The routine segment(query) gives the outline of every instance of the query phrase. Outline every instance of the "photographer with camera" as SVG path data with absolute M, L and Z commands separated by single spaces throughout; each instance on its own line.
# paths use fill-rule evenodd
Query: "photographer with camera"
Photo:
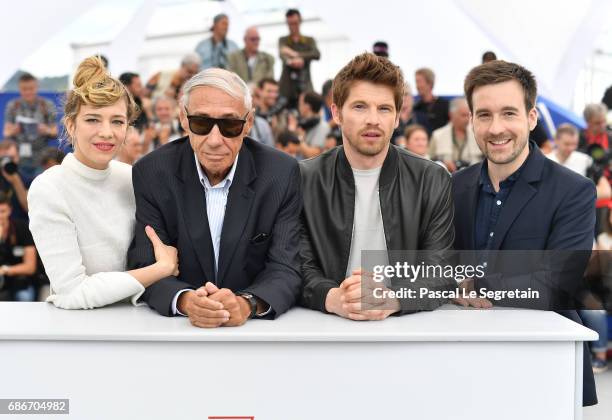
M 12 140 L 7 140 L 0 141 L 0 192 L 6 194 L 11 203 L 12 209 L 11 219 L 28 220 L 27 211 L 28 213 L 27 196 L 29 186 L 33 178 L 30 177 L 21 170 L 19 153 L 17 143 Z
M 583 114 L 584 120 L 586 121 L 587 127 L 580 134 L 578 150 L 589 155 L 589 147 L 596 145 L 600 147 L 607 152 L 609 149 L 609 143 L 611 139 L 612 132 L 607 128 L 607 115 L 608 109 L 604 103 L 592 103 L 586 105 Z
M 605 170 L 607 166 L 602 164 L 601 158 L 595 159 L 587 154 L 578 151 L 579 137 L 579 133 L 576 127 L 568 123 L 564 123 L 558 127 L 555 136 L 555 147 L 554 151 L 546 155 L 550 159 L 573 171 L 591 179 L 596 185 L 598 200 L 612 197 L 612 191 L 608 179 L 605 175 Z M 608 156 L 598 145 L 592 145 L 591 147 L 595 156 Z M 594 152 L 599 149 L 601 153 Z M 610 160 L 605 158 L 603 160 Z
M 265 78 L 260 80 L 257 84 L 258 88 L 259 104 L 256 110 L 256 115 L 266 120 L 272 129 L 273 138 L 277 138 L 283 132 L 287 130 L 287 121 L 289 112 L 287 109 L 287 99 L 279 95 L 279 84 L 274 78 Z
M 38 95 L 38 81 L 34 76 L 28 73 L 24 73 L 19 77 L 18 86 L 20 96 L 7 104 L 5 111 L 3 134 L 4 138 L 10 139 L 16 142 L 22 161 L 22 170 L 28 173 L 32 178 L 40 172 L 39 162 L 43 151 L 48 145 L 48 141 L 57 137 L 58 131 L 56 120 L 56 112 L 54 104 L 50 101 Z
M 297 130 L 301 138 L 300 151 L 301 156 L 305 158 L 309 158 L 317 156 L 323 152 L 326 142 L 326 138 L 330 131 L 330 126 L 321 116 L 321 109 L 323 105 L 323 98 L 315 92 L 307 92 L 300 94 L 298 103 L 299 117 Z
M 9 197 L 5 193 L 0 192 L 0 300 L 36 301 L 36 294 L 34 278 L 37 267 L 37 257 L 33 239 L 26 223 L 21 220 L 10 220 L 11 206 Z
M 302 35 L 300 31 L 302 20 L 300 12 L 296 9 L 289 9 L 286 13 L 286 20 L 289 31 L 289 35 L 278 38 L 279 54 L 282 61 L 282 71 L 280 81 L 280 91 L 282 96 L 288 99 L 290 109 L 296 109 L 299 95 L 304 92 L 313 90 L 310 69 L 310 63 L 314 60 L 320 60 L 320 53 L 314 38 Z
M 149 145 L 148 149 L 144 151 L 144 155 L 156 148 L 180 138 L 184 135 L 178 119 L 178 109 L 176 101 L 172 98 L 164 96 L 158 96 L 153 101 L 153 120 L 149 125 L 149 129 L 154 131 L 153 138 Z
M 447 168 L 451 173 L 478 162 L 482 159 L 482 153 L 479 148 L 474 136 L 473 130 L 469 127 L 470 115 L 469 107 L 465 98 L 455 98 L 450 102 L 449 111 L 449 123 L 440 128 L 433 131 L 429 145 L 429 155 L 433 161 L 442 161 Z

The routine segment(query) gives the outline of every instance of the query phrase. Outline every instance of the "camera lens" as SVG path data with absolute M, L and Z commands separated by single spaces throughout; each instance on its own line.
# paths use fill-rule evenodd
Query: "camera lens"
M 7 174 L 11 175 L 16 173 L 18 169 L 17 164 L 14 162 L 9 158 L 5 158 L 1 160 L 1 165 L 3 169 Z

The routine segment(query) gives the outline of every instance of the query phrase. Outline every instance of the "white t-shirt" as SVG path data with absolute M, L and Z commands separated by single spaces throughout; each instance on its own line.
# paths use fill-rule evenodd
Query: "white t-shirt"
M 352 169 L 355 181 L 355 207 L 353 227 L 353 233 L 348 264 L 346 272 L 346 277 L 350 276 L 353 270 L 362 267 L 361 255 L 361 251 L 366 250 L 379 250 L 386 251 L 386 244 L 378 191 L 379 179 L 381 167 L 373 169 L 367 170 Z
M 593 159 L 589 156 L 581 152 L 575 151 L 572 152 L 565 162 L 561 163 L 558 159 L 556 151 L 554 151 L 546 155 L 547 157 L 555 162 L 560 164 L 565 167 L 583 176 L 586 176 L 588 168 L 593 164 Z

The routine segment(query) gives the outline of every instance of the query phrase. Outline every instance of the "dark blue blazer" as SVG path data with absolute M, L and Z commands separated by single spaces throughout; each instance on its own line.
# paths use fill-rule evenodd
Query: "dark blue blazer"
M 302 202 L 299 166 L 294 158 L 246 137 L 240 150 L 234 177 L 229 191 L 220 241 L 218 269 L 215 274 L 214 252 L 207 216 L 205 192 L 198 175 L 194 154 L 188 138 L 184 137 L 166 145 L 145 156 L 134 166 L 132 175 L 136 202 L 136 223 L 135 236 L 128 253 L 128 265 L 130 269 L 146 266 L 155 262 L 152 246 L 144 231 L 146 225 L 152 226 L 163 242 L 178 249 L 180 274 L 160 280 L 146 289 L 141 299 L 161 314 L 171 316 L 171 302 L 180 289 L 196 289 L 209 280 L 221 288 L 249 292 L 271 305 L 274 316 L 279 316 L 293 306 L 301 288 L 299 249 L 299 218 Z
M 502 209 L 495 229 L 494 250 L 591 250 L 594 236 L 596 191 L 594 183 L 589 179 L 573 172 L 545 157 L 534 143 L 529 156 Z M 480 188 L 479 181 L 483 163 L 482 162 L 453 174 L 453 184 L 455 239 L 454 245 L 456 250 L 475 250 L 474 230 L 478 196 Z M 588 348 L 585 342 L 584 353 L 583 405 L 593 405 L 597 403 L 595 387 Z M 568 310 L 559 313 L 581 324 L 576 311 Z
M 596 190 L 592 181 L 560 165 L 545 157 L 538 148 L 534 147 L 531 151 L 523 169 L 501 211 L 495 233 L 493 249 L 498 250 L 592 250 L 594 235 Z M 455 249 L 475 249 L 474 229 L 477 203 L 479 192 L 479 179 L 483 163 L 482 162 L 453 174 L 453 195 L 455 206 Z

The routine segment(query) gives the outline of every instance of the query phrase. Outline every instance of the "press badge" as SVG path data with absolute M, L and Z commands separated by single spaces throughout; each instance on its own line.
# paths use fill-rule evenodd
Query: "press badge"
M 19 144 L 19 154 L 21 158 L 28 158 L 32 157 L 32 147 L 31 143 L 23 142 Z

